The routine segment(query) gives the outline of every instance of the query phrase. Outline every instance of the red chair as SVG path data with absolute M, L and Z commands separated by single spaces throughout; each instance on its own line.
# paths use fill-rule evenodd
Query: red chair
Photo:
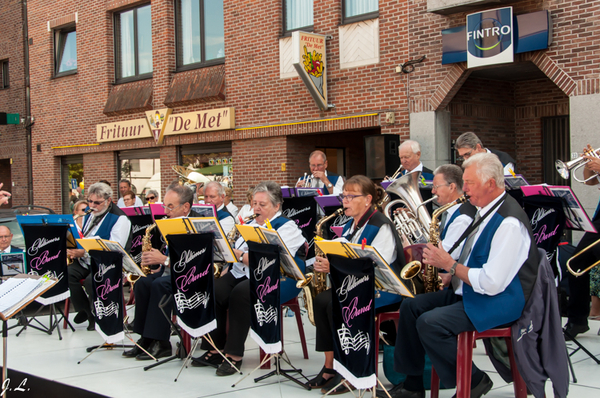
M 456 398 L 470 398 L 473 348 L 476 339 L 495 337 L 504 337 L 507 345 L 513 379 L 514 390 L 516 398 L 527 398 L 527 387 L 518 370 L 513 351 L 513 347 L 511 337 L 511 327 L 506 328 L 492 329 L 480 333 L 475 331 L 461 333 L 458 335 L 457 358 L 457 385 Z M 431 385 L 431 398 L 439 398 L 439 378 L 434 368 L 432 368 Z
M 380 327 L 381 323 L 390 320 L 398 321 L 399 317 L 399 311 L 394 311 L 392 312 L 387 312 L 381 313 L 376 315 L 375 328 L 375 351 L 378 356 L 379 350 L 379 337 Z M 376 370 L 376 376 L 378 376 L 378 369 L 379 367 L 377 363 Z M 389 343 L 394 343 L 393 341 Z
M 280 308 L 286 306 L 290 308 L 294 313 L 297 322 L 299 334 L 303 351 L 304 359 L 309 359 L 305 335 L 303 326 L 302 321 L 300 308 L 297 297 L 280 306 Z M 260 361 L 262 362 L 267 355 L 261 348 L 260 351 Z M 267 361 L 260 369 L 270 369 L 271 365 L 270 361 Z M 283 344 L 283 322 L 280 322 L 282 341 Z M 282 309 L 279 313 L 283 314 Z

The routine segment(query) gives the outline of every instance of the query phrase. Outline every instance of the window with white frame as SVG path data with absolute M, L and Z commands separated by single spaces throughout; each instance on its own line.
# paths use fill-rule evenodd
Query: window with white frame
M 177 69 L 189 69 L 202 66 L 223 63 L 225 58 L 224 45 L 224 23 L 223 0 L 176 0 L 177 53 Z
M 146 4 L 139 7 L 120 12 L 115 14 L 115 39 L 116 77 L 117 81 L 125 81 L 151 77 L 152 71 L 152 31 L 151 8 L 150 4 Z
M 302 30 L 311 31 L 313 28 L 313 0 L 283 0 L 283 31 L 284 35 L 295 30 Z
M 342 18 L 343 24 L 351 23 L 363 20 L 378 18 L 379 8 L 378 0 L 342 0 Z
M 75 73 L 77 70 L 77 54 L 76 31 L 75 25 L 54 30 L 54 60 L 55 64 L 54 69 L 54 77 Z

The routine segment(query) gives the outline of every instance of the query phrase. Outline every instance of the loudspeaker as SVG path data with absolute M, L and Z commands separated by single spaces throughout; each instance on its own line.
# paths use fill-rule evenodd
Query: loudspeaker
M 381 135 L 364 136 L 365 148 L 366 176 L 372 179 L 383 179 L 386 175 L 389 176 L 393 175 L 400 165 L 399 150 L 400 139 L 398 135 L 390 134 L 379 134 Z

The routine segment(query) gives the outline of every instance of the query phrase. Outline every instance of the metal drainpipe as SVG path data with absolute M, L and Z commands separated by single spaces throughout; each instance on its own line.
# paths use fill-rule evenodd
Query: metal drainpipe
M 33 205 L 33 180 L 32 157 L 32 128 L 33 122 L 30 117 L 31 111 L 30 86 L 29 63 L 29 49 L 28 26 L 27 1 L 23 0 L 22 5 L 23 34 L 24 64 L 25 88 L 25 120 L 27 153 L 28 173 L 28 204 Z

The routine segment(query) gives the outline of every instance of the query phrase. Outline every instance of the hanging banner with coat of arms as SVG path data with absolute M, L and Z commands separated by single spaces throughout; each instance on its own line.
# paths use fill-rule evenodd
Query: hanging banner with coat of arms
M 326 67 L 326 36 L 322 35 L 298 31 L 292 32 L 292 62 L 294 67 L 305 84 L 309 92 L 321 110 L 324 111 L 328 109 Z
M 154 138 L 155 142 L 158 144 L 162 144 L 164 137 L 164 133 L 167 120 L 172 111 L 172 108 L 164 108 L 150 111 L 146 111 L 146 117 Z

